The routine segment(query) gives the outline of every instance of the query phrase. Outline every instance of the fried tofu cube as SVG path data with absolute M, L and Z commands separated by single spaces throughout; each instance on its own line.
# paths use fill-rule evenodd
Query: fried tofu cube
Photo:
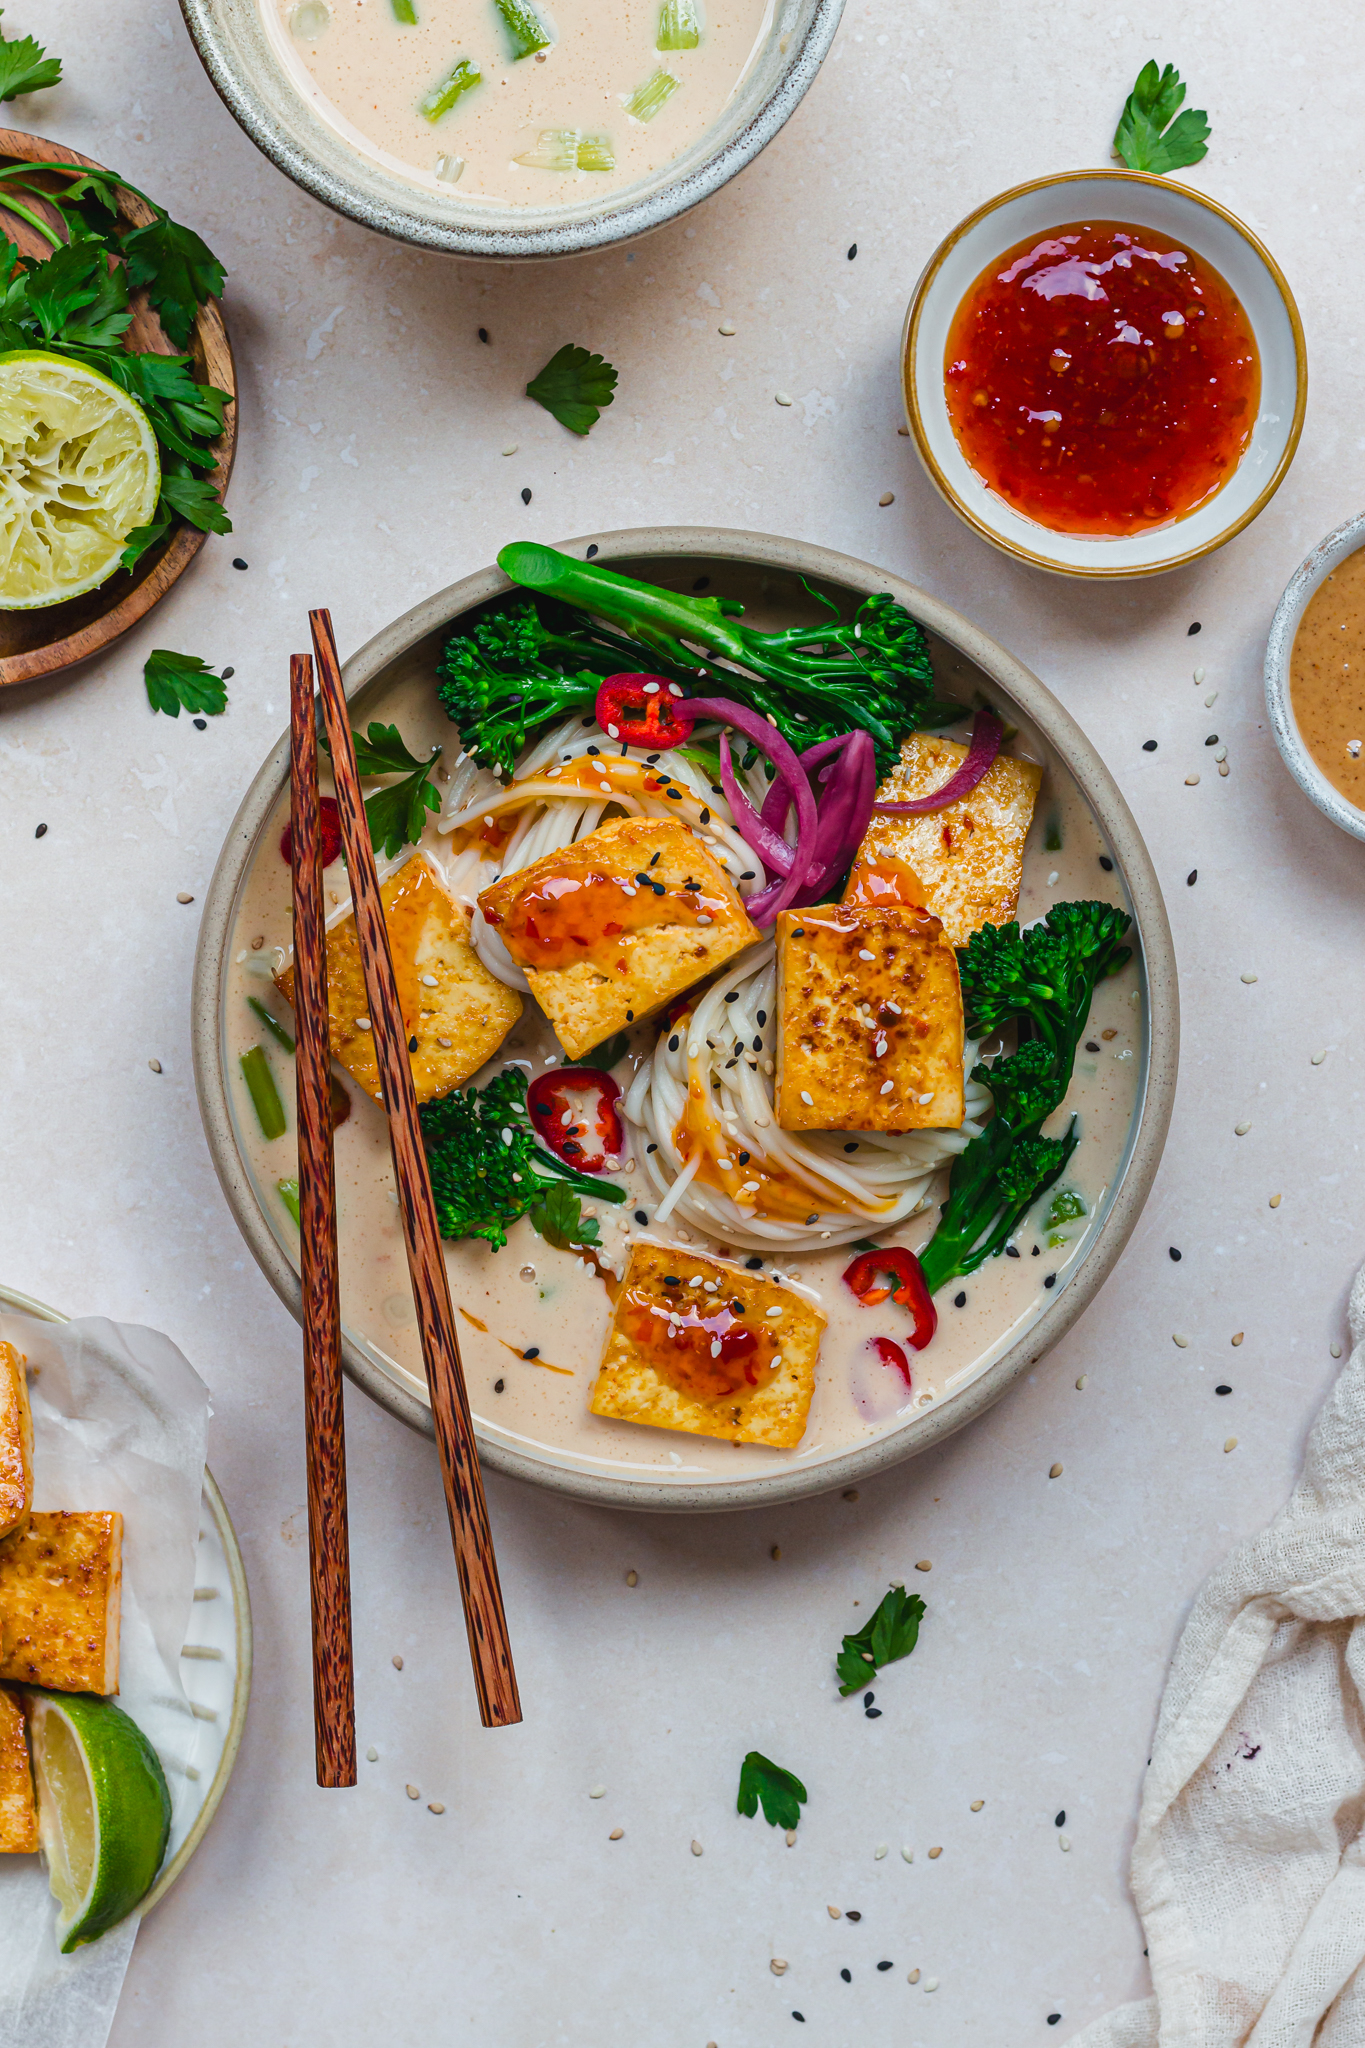
M 417 854 L 382 884 L 381 900 L 392 953 L 400 1005 L 408 1037 L 419 1042 L 409 1056 L 419 1105 L 450 1092 L 489 1060 L 523 1013 L 522 997 L 490 974 L 470 942 L 471 913 L 447 894 L 426 860 Z M 334 1057 L 375 1100 L 380 1099 L 380 1085 L 364 977 L 353 915 L 329 929 L 326 942 L 330 1047 Z M 292 965 L 275 977 L 282 994 L 293 1005 L 294 970 Z
M 122 1517 L 118 1512 L 56 1512 L 32 1512 L 25 1528 L 0 1541 L 0 1614 L 5 1624 L 0 1681 L 107 1695 L 118 1692 Z
M 937 917 L 907 905 L 859 906 L 845 904 L 781 913 L 777 921 L 778 1046 L 776 1103 L 779 1127 L 788 1130 L 856 1130 L 898 1132 L 961 1126 L 964 1116 L 964 1019 L 956 955 Z
M 792 1290 L 727 1263 L 690 1251 L 637 1242 L 632 1248 L 612 1318 L 591 1403 L 594 1415 L 744 1443 L 790 1449 L 799 1443 L 806 1426 L 825 1315 Z
M 25 1371 L 26 1360 L 10 1343 L 0 1341 L 0 1539 L 23 1525 L 32 1506 L 32 1426 Z
M 478 897 L 485 920 L 499 932 L 570 1058 L 577 1059 L 629 1024 L 648 1018 L 759 938 L 727 876 L 701 842 L 681 820 L 629 817 L 605 825 L 581 840 L 499 880 Z
M 1037 763 L 1000 754 L 970 794 L 937 811 L 916 815 L 874 814 L 852 870 L 844 901 L 848 903 L 900 902 L 920 905 L 940 919 L 950 944 L 961 948 L 983 924 L 1004 925 L 1016 915 L 1025 844 L 1043 772 Z M 941 788 L 958 770 L 968 751 L 960 743 L 918 732 L 904 741 L 901 760 L 877 793 L 880 802 L 915 800 Z
M 39 1847 L 35 1796 L 23 1708 L 15 1695 L 0 1686 L 0 1853 L 33 1854 Z

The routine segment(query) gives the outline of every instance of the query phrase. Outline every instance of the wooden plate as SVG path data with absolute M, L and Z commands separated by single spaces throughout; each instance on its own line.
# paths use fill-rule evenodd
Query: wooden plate
M 95 591 L 52 607 L 30 611 L 0 611 L 0 686 L 55 674 L 104 650 L 140 620 L 184 572 L 208 535 L 178 521 L 159 546 L 145 554 L 134 572 L 119 571 Z M 220 306 L 214 300 L 201 309 L 188 345 L 196 379 L 236 396 L 235 365 Z M 0 162 L 61 163 L 103 168 L 79 153 L 45 138 L 0 128 Z M 142 291 L 131 295 L 132 322 L 127 338 L 136 349 L 176 354 Z M 53 252 L 35 229 L 4 207 L 0 196 L 0 226 L 26 257 L 43 257 Z M 236 445 L 236 403 L 227 409 L 225 431 L 215 448 L 217 463 L 209 478 L 221 495 L 226 490 Z M 120 196 L 120 217 L 134 227 L 148 224 L 155 216 L 144 201 L 125 191 Z M 58 191 L 71 181 L 54 172 L 43 181 Z M 55 210 L 44 209 L 55 228 L 61 225 Z M 41 206 L 25 193 L 26 203 Z

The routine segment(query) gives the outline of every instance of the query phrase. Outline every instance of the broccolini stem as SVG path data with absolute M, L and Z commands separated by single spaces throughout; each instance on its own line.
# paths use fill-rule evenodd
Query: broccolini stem
M 285 1112 L 263 1046 L 258 1044 L 239 1056 L 239 1063 L 264 1137 L 270 1142 L 283 1135 L 286 1128 Z
M 533 6 L 526 0 L 495 0 L 495 5 L 506 29 L 514 61 L 518 61 L 550 46 L 552 39 Z

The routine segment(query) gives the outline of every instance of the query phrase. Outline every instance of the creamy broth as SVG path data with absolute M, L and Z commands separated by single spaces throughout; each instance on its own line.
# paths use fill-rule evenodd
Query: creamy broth
M 271 44 L 308 104 L 355 148 L 403 177 L 474 200 L 530 208 L 577 205 L 666 169 L 714 126 L 771 27 L 773 0 L 698 0 L 696 47 L 660 49 L 662 0 L 557 0 L 534 10 L 549 45 L 521 56 L 491 0 L 356 0 L 260 0 Z
M 820 1462 L 882 1436 L 962 1390 L 1031 1326 L 1041 1312 L 1078 1264 L 1122 1168 L 1144 1055 L 1145 1019 L 1135 962 L 1098 990 L 1086 1039 L 1098 1052 L 1079 1051 L 1072 1090 L 1047 1132 L 1063 1131 L 1072 1112 L 1080 1117 L 1081 1140 L 1062 1185 L 1080 1192 L 1088 1215 L 1062 1226 L 1067 1241 L 1052 1246 L 1034 1217 L 1019 1231 L 1020 1259 L 1001 1257 L 938 1296 L 939 1331 L 924 1353 L 908 1352 L 914 1384 L 907 1396 L 892 1373 L 871 1363 L 868 1339 L 885 1335 L 904 1345 L 909 1318 L 892 1304 L 864 1309 L 841 1282 L 851 1250 L 779 1255 L 775 1267 L 828 1316 L 807 1429 L 796 1451 L 742 1446 L 591 1416 L 588 1407 L 611 1311 L 604 1284 L 577 1256 L 551 1248 L 523 1218 L 496 1254 L 482 1243 L 447 1244 L 446 1255 L 472 1409 L 481 1434 L 604 1474 L 701 1483 L 770 1474 L 786 1461 Z M 298 1236 L 275 1189 L 296 1172 L 293 1060 L 263 1031 L 245 999 L 254 994 L 286 1017 L 269 977 L 290 942 L 289 869 L 279 853 L 287 796 L 263 834 L 240 896 L 225 995 L 224 1043 L 238 1140 L 272 1227 L 291 1260 L 297 1262 Z M 426 1394 L 383 1110 L 340 1073 L 354 1108 L 335 1136 L 342 1310 L 349 1336 L 410 1392 Z M 1087 806 L 1067 777 L 1044 776 L 1026 855 L 1019 916 L 1026 923 L 1069 896 L 1124 901 L 1116 876 L 1098 866 L 1104 845 Z M 638 1199 L 651 1215 L 654 1203 L 640 1170 L 616 1176 L 633 1197 L 622 1206 L 595 1203 L 606 1260 L 619 1269 L 634 1238 L 716 1251 L 699 1233 L 638 1226 L 632 1217 Z M 410 746 L 450 745 L 455 735 L 426 679 L 413 678 L 366 706 L 366 716 L 395 719 Z M 272 1144 L 262 1139 L 239 1072 L 239 1053 L 262 1042 L 286 1107 L 288 1130 Z M 479 1083 L 513 1060 L 533 1077 L 560 1048 L 531 1001 Z M 937 1204 L 886 1238 L 917 1248 L 931 1235 Z M 420 848 L 440 873 L 450 864 L 449 843 L 429 827 Z M 339 863 L 325 877 L 329 894 L 344 903 L 346 882 Z M 632 1068 L 653 1043 L 649 1027 L 638 1028 L 632 1046 Z M 1021 734 L 1016 749 L 1045 756 Z
M 1353 552 L 1325 577 L 1308 603 L 1296 633 L 1291 658 L 1290 691 L 1294 717 L 1305 746 L 1334 789 L 1365 811 L 1365 551 Z

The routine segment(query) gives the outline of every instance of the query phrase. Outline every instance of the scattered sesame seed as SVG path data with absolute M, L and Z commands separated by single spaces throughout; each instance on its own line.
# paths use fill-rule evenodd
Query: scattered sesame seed
M 813 1106 L 813 1098 L 808 1091 L 803 1090 L 801 1093 L 801 1100 L 808 1106 Z
M 623 1838 L 624 1832 L 623 1828 L 617 1827 L 610 1832 L 608 1839 L 612 1841 L 616 1841 Z
M 736 331 L 735 324 L 728 320 L 719 324 L 718 333 L 723 336 L 733 336 Z
M 1059 1849 L 1064 1853 L 1069 1852 L 1071 1847 L 1070 1839 L 1064 1833 L 1058 1836 Z
M 1158 743 L 1156 740 L 1149 740 L 1143 743 L 1143 750 L 1150 753 L 1157 751 Z
M 694 1838 L 691 1843 L 691 1852 L 694 1857 L 699 1857 L 704 1853 L 702 1844 Z
M 843 1490 L 842 1497 L 845 1501 L 856 1502 L 860 1497 L 858 1488 L 848 1488 Z
M 493 1391 L 500 1394 L 505 1390 L 505 1380 L 500 1378 L 494 1382 Z
M 790 396 L 783 392 L 776 392 L 774 395 L 776 405 L 783 407 L 790 407 L 793 401 Z
M 445 1805 L 441 1802 L 428 1802 L 428 1810 L 435 1815 L 443 1815 L 445 1811 Z
M 827 1912 L 830 1918 L 837 1921 L 841 1916 L 841 1910 L 836 1906 L 831 1905 L 827 1907 Z
M 1055 1463 L 1050 1467 L 1049 1474 L 1050 1479 L 1055 1479 L 1063 1475 L 1063 1467 L 1061 1463 Z
M 795 1829 L 788 1829 L 785 1834 L 786 1845 L 790 1848 L 794 1846 L 797 1838 Z
M 781 1559 L 782 1553 L 779 1545 L 772 1545 L 770 1552 L 770 1556 L 774 1562 Z
M 971 1802 L 970 1810 L 974 1813 L 981 1811 L 984 1806 L 984 1800 L 979 1799 Z
M 404 1667 L 404 1660 L 400 1654 L 395 1654 L 392 1658 L 392 1665 L 395 1670 L 401 1671 Z
M 1188 1348 L 1190 1340 L 1187 1336 L 1173 1333 L 1173 1342 L 1179 1348 Z
M 1088 1383 L 1088 1375 L 1082 1374 L 1077 1379 L 1075 1384 L 1078 1391 L 1083 1391 Z
M 942 1853 L 942 1846 L 933 1846 L 928 1851 L 929 1860 L 935 1860 L 940 1857 Z
M 878 501 L 880 507 L 887 507 L 894 503 L 894 493 L 889 491 L 882 493 Z
M 1174 1262 L 1180 1262 L 1182 1258 L 1182 1254 L 1178 1248 L 1172 1247 L 1168 1247 L 1170 1259 Z
M 603 1785 L 599 1785 L 589 1789 L 588 1797 L 594 1800 L 602 1798 L 605 1794 L 607 1788 Z
M 1185 786 L 1192 787 L 1198 786 L 1200 779 L 1199 774 L 1195 774 L 1187 775 L 1185 779 Z
M 776 1976 L 782 1976 L 789 1967 L 788 1961 L 783 1958 L 774 1957 L 770 1961 L 770 1972 Z
M 149 1058 L 148 1063 L 149 1069 L 154 1073 L 159 1074 L 163 1071 L 161 1062 L 155 1058 Z
M 1232 1394 L 1232 1389 L 1230 1385 L 1226 1383 L 1222 1383 L 1216 1386 L 1215 1391 L 1216 1395 L 1221 1396 L 1226 1396 Z
M 1252 1127 L 1250 1121 L 1238 1123 L 1234 1128 L 1235 1135 L 1242 1136 L 1248 1133 Z
M 921 1977 L 921 1972 L 919 1968 L 914 1968 L 908 1973 L 907 1980 L 910 1984 L 915 1984 L 919 1982 Z
M 874 1848 L 874 1860 L 882 1860 L 886 1858 L 889 1853 L 889 1844 L 881 1843 Z M 889 1966 L 879 1964 L 878 1967 L 880 1968 Z
M 47 834 L 49 828 L 45 822 L 41 822 L 35 829 L 34 835 L 35 839 L 40 839 Z
M 410 1783 L 405 1786 L 407 1796 L 411 1800 L 415 1801 L 420 1798 L 420 1789 L 415 1785 Z
M 234 558 L 232 564 L 234 570 L 244 571 L 248 569 L 248 564 L 243 558 Z
M 1324 1049 L 1311 1056 L 1311 1064 L 1316 1067 L 1324 1063 L 1328 1055 L 1328 1049 Z
M 523 504 L 528 505 L 532 499 L 532 490 L 528 487 L 524 487 L 520 493 Z
M 1237 1437 L 1231 1436 L 1225 1442 L 1223 1448 L 1225 1454 L 1233 1451 L 1237 1447 L 1238 1441 Z
M 857 257 L 858 251 L 858 246 L 855 241 L 849 248 L 847 252 L 847 260 L 852 261 Z
M 1186 878 L 1188 886 L 1193 887 L 1197 881 L 1198 873 L 1197 868 L 1191 870 Z
M 1243 973 L 1240 978 L 1243 984 L 1247 985 L 1251 985 L 1257 982 L 1258 976 L 1253 973 Z
M 1221 777 L 1225 777 L 1231 772 L 1228 763 L 1224 760 L 1218 761 L 1218 772 Z
M 1275 1193 L 1269 1199 L 1269 1208 L 1276 1209 L 1280 1206 L 1283 1196 L 1279 1193 Z
M 1334 1340 L 1329 1347 L 1331 1358 L 1340 1360 L 1343 1347 L 1339 1342 Z
M 846 1967 L 840 1969 L 840 1976 L 842 1980 L 847 1983 L 851 1983 L 852 1979 L 851 1971 Z
M 625 1574 L 625 1583 L 632 1588 L 638 1585 L 638 1574 L 633 1568 Z
M 967 1299 L 965 1291 L 960 1291 L 954 1298 L 954 1305 L 959 1308 L 965 1307 Z
M 1240 1347 L 1244 1339 L 1244 1333 L 1239 1331 L 1232 1336 L 1231 1343 L 1234 1348 Z
M 1063 1809 L 1058 1812 L 1054 1819 L 1054 1826 L 1059 1829 L 1065 1826 L 1066 1820 L 1066 1811 Z
M 1056 1273 L 1050 1273 L 1044 1277 L 1043 1285 L 1045 1289 L 1051 1289 L 1056 1285 Z
M 924 1980 L 924 1990 L 927 1992 L 932 1992 L 939 1988 L 939 1979 L 930 1977 Z
M 378 1749 L 372 1745 L 366 1749 L 366 1757 L 368 1761 L 374 1762 L 378 1760 Z
M 185 891 L 179 891 L 177 895 L 176 899 L 179 904 L 185 905 L 193 903 L 194 897 L 192 893 Z
M 917 1561 L 914 1568 L 919 1572 L 926 1573 L 932 1570 L 932 1564 L 930 1560 L 925 1559 Z
M 1113 872 L 1113 862 L 1111 858 L 1102 854 L 1099 858 L 1099 864 L 1104 872 Z

